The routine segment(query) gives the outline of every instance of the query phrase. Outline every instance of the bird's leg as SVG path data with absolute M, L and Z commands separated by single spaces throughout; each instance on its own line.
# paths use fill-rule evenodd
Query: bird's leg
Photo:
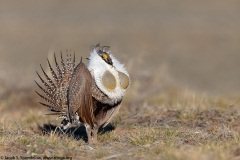
M 92 130 L 91 126 L 90 126 L 86 124 L 85 126 L 87 134 L 88 140 L 88 144 L 93 144 L 92 135 Z
M 98 142 L 97 138 L 98 128 L 100 128 L 96 125 L 93 126 L 95 127 L 92 127 L 86 124 L 86 126 L 85 124 L 88 140 L 88 144 L 97 144 Z
M 96 144 L 98 143 L 98 138 L 97 140 L 98 133 L 97 135 L 99 127 L 95 125 L 93 129 L 92 128 L 92 133 L 93 143 Z

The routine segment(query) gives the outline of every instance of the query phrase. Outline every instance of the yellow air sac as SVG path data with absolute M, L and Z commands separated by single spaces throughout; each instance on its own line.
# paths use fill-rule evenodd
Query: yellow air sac
M 116 80 L 112 73 L 111 73 L 108 71 L 106 71 L 103 75 L 102 79 L 103 85 L 107 90 L 112 91 L 116 88 Z
M 119 72 L 118 71 L 120 82 L 120 84 L 121 88 L 126 89 L 129 85 L 129 78 L 125 73 Z

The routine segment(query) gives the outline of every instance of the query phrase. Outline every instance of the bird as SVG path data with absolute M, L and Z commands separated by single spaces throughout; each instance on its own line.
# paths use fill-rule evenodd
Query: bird
M 98 144 L 97 134 L 100 127 L 106 127 L 111 121 L 113 117 L 117 114 L 126 91 L 130 84 L 130 78 L 124 64 L 120 62 L 113 56 L 109 46 L 102 46 L 98 44 L 91 47 L 90 54 L 87 65 L 84 64 L 82 58 L 79 63 L 75 66 L 75 52 L 72 58 L 72 54 L 68 54 L 65 62 L 61 52 L 61 62 L 59 66 L 54 52 L 55 69 L 53 68 L 48 59 L 47 59 L 50 75 L 45 72 L 41 64 L 40 65 L 42 71 L 45 78 L 42 78 L 38 72 L 36 72 L 42 84 L 41 85 L 36 81 L 35 81 L 41 92 L 37 91 L 36 92 L 45 102 L 38 102 L 44 106 L 48 107 L 51 112 L 46 115 L 54 115 L 58 116 L 57 119 L 62 119 L 60 127 L 65 130 L 72 126 L 78 126 L 83 125 L 85 126 L 89 144 Z

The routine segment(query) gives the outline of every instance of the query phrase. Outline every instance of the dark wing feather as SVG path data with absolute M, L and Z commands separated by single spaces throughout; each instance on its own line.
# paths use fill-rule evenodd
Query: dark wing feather
M 82 61 L 76 66 L 72 78 L 70 82 L 68 93 L 68 103 L 69 115 L 70 119 L 74 116 L 76 112 L 77 112 L 83 122 L 93 126 L 94 117 L 93 116 L 93 111 L 92 92 L 92 78 L 91 74 L 87 68 Z
M 74 56 L 74 60 L 70 59 L 72 58 L 67 58 L 67 62 L 65 64 L 61 52 L 61 68 L 57 62 L 56 57 L 54 52 L 54 58 L 56 69 L 56 73 L 54 70 L 49 61 L 50 60 L 47 60 L 51 75 L 50 77 L 47 73 L 46 73 L 41 65 L 40 64 L 43 73 L 46 79 L 45 81 L 37 72 L 37 74 L 41 81 L 44 87 L 43 87 L 36 82 L 36 83 L 41 90 L 42 90 L 43 94 L 41 94 L 38 92 L 36 92 L 40 97 L 44 99 L 46 103 L 39 102 L 43 105 L 47 106 L 50 110 L 59 114 L 66 114 L 67 112 L 67 92 L 72 75 L 74 69 L 75 63 L 75 54 Z

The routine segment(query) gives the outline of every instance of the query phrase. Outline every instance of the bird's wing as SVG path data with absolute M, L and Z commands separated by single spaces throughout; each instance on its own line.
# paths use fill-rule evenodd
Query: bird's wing
M 92 76 L 91 74 L 81 59 L 81 61 L 75 68 L 70 82 L 68 91 L 67 95 L 68 103 L 68 113 L 70 118 L 75 115 L 76 112 L 78 112 L 78 116 L 80 117 L 83 122 L 88 124 L 93 127 L 93 122 L 94 118 L 93 113 L 93 108 L 92 89 Z
M 117 114 L 120 108 L 120 105 L 116 106 L 118 107 L 115 107 L 108 111 L 103 121 L 102 120 L 103 125 L 104 123 L 103 128 L 107 126 L 111 121 L 113 117 Z
M 48 114 L 53 114 L 66 115 L 67 113 L 67 92 L 72 75 L 73 72 L 75 67 L 75 53 L 73 58 L 73 60 L 70 53 L 69 57 L 68 55 L 65 63 L 62 57 L 62 52 L 61 54 L 61 65 L 58 64 L 55 54 L 54 55 L 54 56 L 56 71 L 53 69 L 48 59 L 48 63 L 51 74 L 51 76 L 50 76 L 44 71 L 42 66 L 40 64 L 43 73 L 46 80 L 45 80 L 40 76 L 38 72 L 37 73 L 37 74 L 41 81 L 44 86 L 43 88 L 39 83 L 35 81 L 36 83 L 42 91 L 42 93 L 36 91 L 36 92 L 41 98 L 45 100 L 45 102 L 38 102 L 41 104 L 48 107 L 48 108 L 53 112 Z

